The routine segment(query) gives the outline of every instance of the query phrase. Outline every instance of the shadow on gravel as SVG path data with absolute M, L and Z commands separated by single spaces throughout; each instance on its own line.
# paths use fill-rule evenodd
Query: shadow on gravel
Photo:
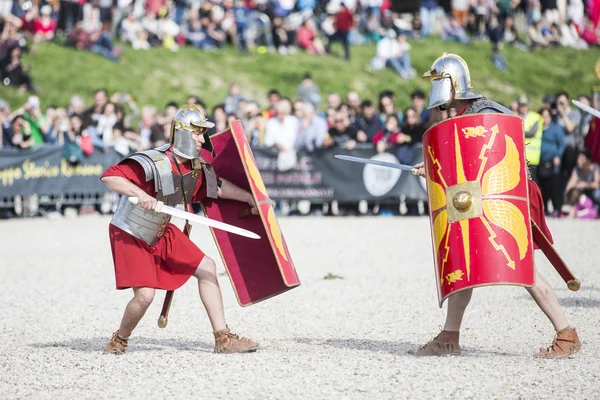
M 162 339 L 158 339 L 143 337 L 134 337 L 130 339 L 127 352 L 146 351 L 159 351 L 167 349 L 174 349 L 184 351 L 206 351 L 208 350 L 212 352 L 214 345 L 208 343 L 197 341 L 189 341 Z M 76 339 L 60 342 L 37 343 L 31 344 L 31 347 L 38 348 L 64 348 L 76 351 L 85 352 L 102 352 L 111 337 L 98 338 Z
M 366 350 L 374 352 L 382 352 L 401 356 L 416 357 L 411 353 L 421 347 L 413 343 L 400 341 L 392 341 L 361 339 L 322 339 L 298 338 L 294 341 L 303 344 L 322 346 L 330 346 L 344 349 L 359 350 Z M 462 348 L 462 357 L 487 357 L 491 356 L 504 357 L 519 357 L 524 355 L 517 353 L 501 352 L 490 350 L 483 350 L 468 348 L 469 349 Z
M 587 298 L 569 297 L 565 297 L 563 298 L 559 298 L 559 303 L 562 307 L 571 308 L 600 308 L 600 300 Z M 520 300 L 527 300 L 534 301 L 531 296 L 521 296 Z
M 323 339 L 301 338 L 297 338 L 293 340 L 302 344 L 317 346 L 330 346 L 344 349 L 359 350 L 365 350 L 375 352 L 383 352 L 391 354 L 409 356 L 408 351 L 417 349 L 418 345 L 409 342 L 361 339 Z
M 489 358 L 489 356 L 502 357 L 526 357 L 531 356 L 528 354 L 520 353 L 502 352 L 498 351 L 481 349 L 471 348 L 461 348 L 462 352 L 461 356 L 472 357 L 476 357 Z

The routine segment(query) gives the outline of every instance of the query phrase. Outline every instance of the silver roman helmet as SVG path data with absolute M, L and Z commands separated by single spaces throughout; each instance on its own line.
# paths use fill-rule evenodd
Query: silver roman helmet
M 208 134 L 208 129 L 216 126 L 206 118 L 196 104 L 189 104 L 180 108 L 175 115 L 171 124 L 171 129 L 170 142 L 173 146 L 175 154 L 188 159 L 194 159 L 199 157 L 199 152 L 196 148 L 196 144 L 192 137 L 192 132 L 198 132 L 204 135 L 205 142 L 202 147 L 214 155 L 214 151 L 212 143 Z
M 454 88 L 454 99 L 476 99 L 484 96 L 471 92 L 471 85 L 469 69 L 466 63 L 459 55 L 444 53 L 433 64 L 430 70 L 423 75 L 424 78 L 431 78 L 432 82 L 432 87 L 429 96 L 428 110 L 440 106 L 447 107 L 452 99 L 452 88 Z

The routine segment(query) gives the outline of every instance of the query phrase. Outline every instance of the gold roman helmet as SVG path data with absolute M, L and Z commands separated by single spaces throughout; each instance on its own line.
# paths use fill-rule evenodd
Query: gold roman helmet
M 454 99 L 474 99 L 484 97 L 481 95 L 471 92 L 471 85 L 469 69 L 466 63 L 459 55 L 444 53 L 433 64 L 430 70 L 423 75 L 424 78 L 431 78 L 432 82 L 432 87 L 429 96 L 428 110 L 440 106 L 447 108 L 452 99 L 452 86 L 454 89 Z
M 180 108 L 175 115 L 171 124 L 171 129 L 170 142 L 173 146 L 175 154 L 188 159 L 194 159 L 199 157 L 199 152 L 196 148 L 196 144 L 192 137 L 192 133 L 198 132 L 204 135 L 205 142 L 202 147 L 210 152 L 214 155 L 214 151 L 212 143 L 208 134 L 208 129 L 214 127 L 214 123 L 210 122 L 203 114 L 196 104 L 189 104 Z

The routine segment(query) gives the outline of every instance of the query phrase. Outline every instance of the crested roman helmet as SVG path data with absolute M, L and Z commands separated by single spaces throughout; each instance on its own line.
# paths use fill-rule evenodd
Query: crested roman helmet
M 443 53 L 443 55 L 434 61 L 430 70 L 423 74 L 423 78 L 431 78 L 432 82 L 432 87 L 430 91 L 429 98 L 428 109 L 439 107 L 447 108 L 452 99 L 452 88 L 454 88 L 454 99 L 464 100 L 469 99 L 476 99 L 484 96 L 474 93 L 470 90 L 472 89 L 469 70 L 467 64 L 460 56 L 453 54 Z
M 205 141 L 202 147 L 214 155 L 214 149 L 208 133 L 208 129 L 216 126 L 206 118 L 198 106 L 194 104 L 188 104 L 179 109 L 173 118 L 171 125 L 170 143 L 173 147 L 174 153 L 187 159 L 194 159 L 200 156 L 193 139 L 192 134 L 196 132 L 203 134 Z

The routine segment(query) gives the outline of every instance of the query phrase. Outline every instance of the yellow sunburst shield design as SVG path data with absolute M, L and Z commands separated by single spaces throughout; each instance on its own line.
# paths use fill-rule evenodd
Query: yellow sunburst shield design
M 484 216 L 492 223 L 500 227 L 510 234 L 515 240 L 518 246 L 520 259 L 523 259 L 528 249 L 529 243 L 527 232 L 527 227 L 522 213 L 515 205 L 509 202 L 501 200 L 485 200 L 483 203 Z
M 252 179 L 258 190 L 265 196 L 267 196 L 267 191 L 259 171 L 253 159 L 249 153 L 248 149 L 244 145 L 243 150 L 245 161 Z
M 282 236 L 280 228 L 274 211 L 272 206 L 270 205 L 268 215 L 268 222 L 270 231 L 278 251 L 281 255 L 286 261 L 288 260 L 283 244 Z
M 482 191 L 483 195 L 503 193 L 513 189 L 520 183 L 520 172 L 521 164 L 520 164 L 518 151 L 514 142 L 508 135 L 506 138 L 506 155 L 499 163 L 489 169 L 484 175 L 482 182 Z

